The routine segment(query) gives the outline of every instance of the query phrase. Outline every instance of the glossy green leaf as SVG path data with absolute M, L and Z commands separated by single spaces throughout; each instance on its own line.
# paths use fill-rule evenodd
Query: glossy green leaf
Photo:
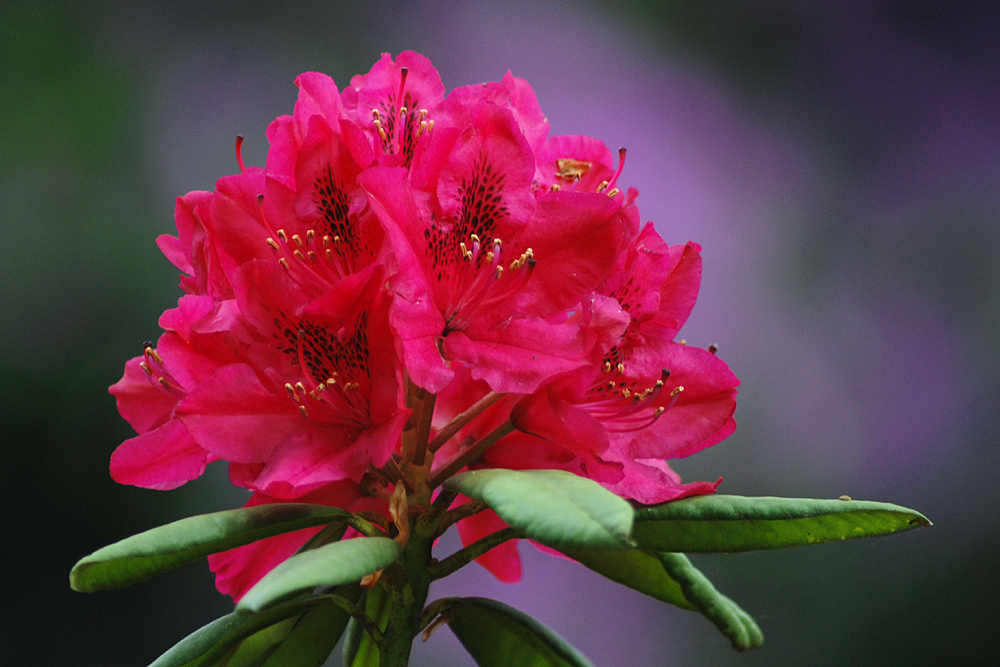
M 662 553 L 658 555 L 668 575 L 679 584 L 686 599 L 727 637 L 735 649 L 742 651 L 760 647 L 764 640 L 763 634 L 754 619 L 729 598 L 718 592 L 704 574 L 697 569 L 684 554 L 674 553 Z
M 278 565 L 245 594 L 237 606 L 237 612 L 257 612 L 291 595 L 322 586 L 335 586 L 358 581 L 368 574 L 386 567 L 395 561 L 401 552 L 401 546 L 392 539 L 381 537 L 361 537 L 337 542 L 295 555 Z
M 243 614 L 231 613 L 216 620 L 195 631 L 179 642 L 153 662 L 149 667 L 207 667 L 219 664 L 242 642 L 249 637 L 259 632 L 305 613 L 319 605 L 331 604 L 326 596 L 312 596 L 307 598 L 293 600 L 281 605 L 277 605 L 257 614 Z
M 461 598 L 447 607 L 446 613 L 452 616 L 449 626 L 480 667 L 593 667 L 589 661 L 558 635 L 529 616 L 513 608 L 496 601 L 482 598 Z
M 216 663 L 213 663 L 213 667 L 261 667 L 278 648 L 301 617 L 293 617 L 257 632 L 246 638 L 223 659 Z
M 143 532 L 98 550 L 77 563 L 70 574 L 71 587 L 78 591 L 91 592 L 116 588 L 139 582 L 217 552 L 224 551 L 275 535 L 346 519 L 350 514 L 342 509 L 320 505 L 289 503 L 264 505 L 225 511 L 187 518 Z
M 379 667 L 380 659 L 380 653 L 377 645 L 371 636 L 357 619 L 352 618 L 348 624 L 342 649 L 342 663 L 348 667 Z M 367 616 L 377 624 L 380 630 L 386 630 L 392 605 L 391 597 L 384 584 L 380 584 L 364 592 L 364 610 Z
M 299 618 L 287 636 L 265 662 L 262 667 L 320 667 L 327 659 L 335 647 L 347 625 L 350 615 L 341 609 L 332 605 L 324 605 L 315 608 L 304 614 Z M 355 585 L 356 590 L 361 588 Z
M 632 537 L 638 546 L 655 551 L 699 553 L 712 552 L 733 552 L 794 546 L 889 534 L 931 524 L 918 512 L 891 504 L 865 501 L 797 499 L 762 497 L 755 498 L 721 495 L 704 495 L 637 509 Z
M 517 471 L 501 469 L 487 469 L 458 474 L 446 481 L 444 486 L 487 504 L 508 524 L 529 538 L 557 549 L 628 549 L 634 511 L 628 502 L 592 481 L 564 471 L 552 470 L 533 470 Z
M 659 557 L 654 553 L 639 549 L 632 549 L 624 551 L 601 550 L 583 551 L 569 551 L 563 552 L 586 567 L 611 580 L 656 599 L 689 610 L 696 609 L 684 596 L 680 584 L 667 573 Z

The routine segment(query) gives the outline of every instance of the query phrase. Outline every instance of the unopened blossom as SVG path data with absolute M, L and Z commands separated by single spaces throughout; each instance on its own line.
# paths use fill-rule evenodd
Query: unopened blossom
M 291 114 L 277 118 L 266 130 L 270 146 L 265 167 L 244 167 L 237 148 L 239 173 L 218 180 L 214 192 L 193 192 L 177 201 L 177 235 L 157 240 L 166 257 L 182 272 L 183 297 L 159 321 L 166 332 L 127 365 L 123 379 L 112 387 L 121 412 L 139 432 L 112 455 L 111 471 L 117 481 L 152 488 L 173 488 L 202 474 L 210 461 L 227 461 L 231 480 L 252 493 L 248 504 L 315 502 L 388 517 L 387 495 L 402 484 L 426 500 L 445 477 L 462 469 L 488 467 L 561 469 L 585 476 L 634 501 L 651 504 L 715 490 L 715 483 L 684 484 L 665 462 L 714 444 L 732 432 L 737 379 L 714 354 L 674 340 L 696 300 L 701 268 L 698 245 L 668 245 L 639 215 L 636 190 L 618 186 L 625 173 L 625 152 L 613 153 L 597 138 L 553 136 L 529 84 L 508 72 L 500 81 L 459 88 L 446 95 L 439 75 L 426 57 L 407 51 L 395 58 L 385 54 L 367 74 L 355 76 L 343 91 L 327 76 L 313 71 L 297 77 L 298 97 Z M 301 547 L 315 529 L 276 537 L 210 557 L 219 589 L 238 598 L 270 569 Z M 522 573 L 515 542 L 508 542 L 479 558 L 500 580 L 517 581 Z M 504 526 L 489 509 L 458 523 L 459 534 L 466 545 Z

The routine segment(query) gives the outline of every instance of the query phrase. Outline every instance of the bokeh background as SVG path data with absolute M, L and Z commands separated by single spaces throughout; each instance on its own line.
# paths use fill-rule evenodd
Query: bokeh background
M 233 137 L 244 134 L 247 163 L 263 164 L 268 121 L 293 108 L 295 74 L 314 69 L 329 73 L 342 86 L 386 52 L 415 49 L 431 57 L 449 89 L 514 73 L 531 81 L 554 134 L 583 133 L 629 149 L 623 183 L 640 188 L 639 208 L 669 242 L 699 241 L 705 248 L 702 296 L 683 334 L 694 345 L 714 343 L 742 380 L 737 434 L 675 467 L 689 480 L 723 478 L 726 493 L 887 500 L 922 510 L 936 526 L 891 538 L 780 551 L 694 559 L 719 587 L 756 616 L 768 639 L 762 650 L 737 655 L 707 621 L 599 579 L 575 564 L 542 555 L 524 544 L 525 582 L 505 587 L 474 566 L 436 590 L 499 597 L 554 627 L 600 666 L 995 664 L 995 630 L 1000 619 L 998 486 L 1000 274 L 1000 12 L 992 2 L 656 2 L 531 0 L 522 2 L 32 2 L 15 0 L 0 7 L 0 509 L 3 527 L 0 662 L 12 665 L 145 665 L 187 633 L 232 608 L 215 590 L 206 565 L 195 565 L 130 589 L 89 596 L 70 592 L 66 574 L 78 557 L 129 534 L 186 515 L 237 506 L 244 501 L 219 468 L 176 492 L 162 493 L 118 486 L 107 476 L 108 455 L 130 432 L 105 391 L 145 340 L 158 337 L 157 316 L 178 298 L 176 271 L 158 254 L 153 238 L 172 229 L 173 198 L 236 171 Z M 446 629 L 416 649 L 416 665 L 472 665 Z

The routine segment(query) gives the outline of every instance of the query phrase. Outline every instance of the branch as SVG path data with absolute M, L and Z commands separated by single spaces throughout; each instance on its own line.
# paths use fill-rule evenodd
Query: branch
M 508 527 L 486 536 L 476 541 L 445 559 L 435 564 L 431 565 L 428 569 L 432 580 L 436 580 L 449 575 L 501 544 L 509 540 L 521 537 L 515 529 Z
M 452 525 L 464 519 L 472 516 L 488 508 L 484 502 L 470 500 L 470 502 L 465 503 L 454 508 L 444 513 L 438 521 L 435 527 L 435 537 L 442 535 Z
M 505 396 L 505 394 L 493 392 L 490 392 L 446 425 L 427 446 L 428 451 L 435 452 L 462 428 L 482 412 Z
M 422 398 L 416 429 L 416 447 L 412 461 L 415 466 L 424 466 L 425 454 L 428 448 L 428 440 L 436 398 L 436 394 L 431 394 L 421 389 Z
M 358 622 L 362 625 L 363 629 L 370 635 L 376 644 L 381 644 L 385 638 L 383 632 L 379 629 L 378 624 L 356 605 L 343 597 L 333 594 L 328 594 L 326 597 L 336 606 L 347 613 Z
M 463 468 L 473 463 L 491 446 L 501 438 L 515 430 L 513 425 L 509 419 L 486 436 L 433 473 L 427 483 L 429 488 L 433 489 Z

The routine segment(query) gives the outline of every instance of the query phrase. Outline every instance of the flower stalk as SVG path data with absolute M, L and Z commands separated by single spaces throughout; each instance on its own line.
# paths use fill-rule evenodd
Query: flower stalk
M 432 489 L 436 488 L 447 479 L 457 473 L 463 468 L 474 463 L 492 446 L 499 440 L 515 430 L 513 423 L 509 419 L 502 424 L 433 473 L 427 481 L 427 485 Z

